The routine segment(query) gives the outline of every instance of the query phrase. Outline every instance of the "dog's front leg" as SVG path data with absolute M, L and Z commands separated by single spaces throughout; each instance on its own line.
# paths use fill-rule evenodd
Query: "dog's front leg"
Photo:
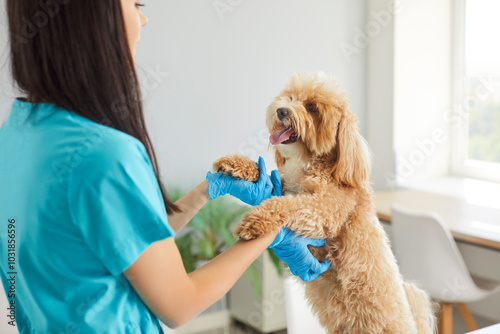
M 314 238 L 331 238 L 335 236 L 342 225 L 347 219 L 350 212 L 354 209 L 355 203 L 354 197 L 349 195 L 343 196 L 341 201 L 328 195 L 310 194 L 303 194 L 305 195 L 273 197 L 265 201 L 259 206 L 255 207 L 244 216 L 242 221 L 236 229 L 235 234 L 241 238 L 247 240 L 257 238 L 278 230 L 282 227 L 287 227 L 299 234 Z

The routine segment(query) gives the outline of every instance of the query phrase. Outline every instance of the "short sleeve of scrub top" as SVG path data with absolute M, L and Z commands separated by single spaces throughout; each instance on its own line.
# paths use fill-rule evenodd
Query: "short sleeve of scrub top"
M 109 145 L 115 143 L 104 140 L 87 148 L 90 152 L 83 162 L 72 170 L 68 183 L 68 193 L 70 209 L 70 214 L 88 245 L 102 263 L 113 275 L 117 275 L 127 269 L 149 245 L 161 237 L 172 237 L 175 233 L 167 222 L 167 218 L 161 193 L 150 160 L 142 143 L 138 141 L 133 141 L 118 145 Z

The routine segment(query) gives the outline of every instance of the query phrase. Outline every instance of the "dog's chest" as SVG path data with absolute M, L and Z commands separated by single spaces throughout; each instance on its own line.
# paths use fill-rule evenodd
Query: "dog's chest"
M 305 175 L 305 169 L 307 168 L 307 164 L 302 163 L 294 160 L 288 159 L 285 164 L 285 165 L 280 168 L 279 172 L 284 181 L 284 193 L 287 194 L 298 195 L 300 188 L 300 182 L 301 178 Z

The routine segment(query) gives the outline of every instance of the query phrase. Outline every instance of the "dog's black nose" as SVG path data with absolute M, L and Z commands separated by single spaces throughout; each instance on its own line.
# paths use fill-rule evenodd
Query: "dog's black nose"
M 289 110 L 285 108 L 278 108 L 277 111 L 277 115 L 279 120 L 281 121 L 286 117 L 289 115 Z

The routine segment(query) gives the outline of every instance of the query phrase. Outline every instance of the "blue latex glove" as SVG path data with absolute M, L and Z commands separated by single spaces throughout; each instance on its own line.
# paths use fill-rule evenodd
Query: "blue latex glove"
M 222 195 L 229 194 L 252 206 L 258 205 L 263 201 L 273 196 L 282 196 L 282 190 L 281 179 L 277 170 L 273 170 L 270 178 L 267 174 L 266 167 L 263 158 L 259 157 L 258 165 L 260 174 L 259 180 L 255 182 L 238 179 L 232 176 L 221 173 L 214 173 L 208 172 L 205 178 L 209 181 L 208 191 L 210 199 L 212 200 Z
M 317 247 L 323 246 L 325 243 L 324 239 L 320 239 L 306 238 L 301 236 L 297 236 L 293 231 L 287 228 L 282 228 L 274 241 L 268 248 L 272 248 L 275 254 L 290 267 L 291 272 L 295 275 L 300 277 L 304 281 L 311 281 L 319 277 L 324 272 L 331 267 L 331 263 L 327 260 L 321 263 L 313 256 L 307 246 L 310 245 Z

